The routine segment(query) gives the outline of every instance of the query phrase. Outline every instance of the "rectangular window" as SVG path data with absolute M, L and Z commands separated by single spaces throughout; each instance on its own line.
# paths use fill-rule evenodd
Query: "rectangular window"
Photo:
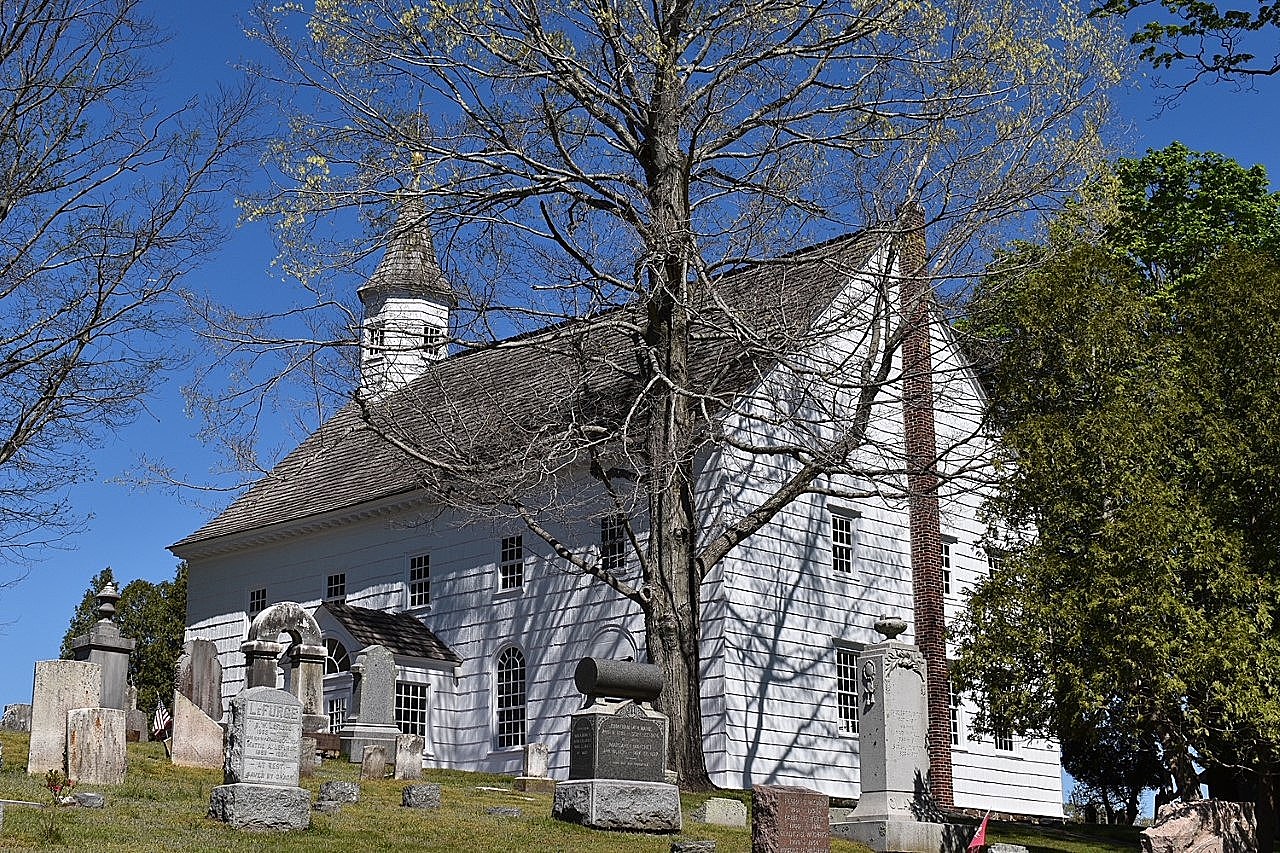
M 517 589 L 523 585 L 524 577 L 524 552 L 522 540 L 522 535 L 504 537 L 501 542 L 499 573 L 499 590 Z
M 328 699 L 326 708 L 329 721 L 330 731 L 335 732 L 344 725 L 347 715 L 348 700 L 347 697 Z
M 831 529 L 832 567 L 834 571 L 845 574 L 853 574 L 857 540 L 856 522 L 857 516 L 842 512 L 832 511 L 830 515 Z
M 410 608 L 426 606 L 431 602 L 430 573 L 430 559 L 428 554 L 414 556 L 410 558 L 408 581 L 408 604 Z
M 851 648 L 836 646 L 836 675 L 838 719 L 838 732 L 843 735 L 857 735 L 859 731 L 858 711 L 859 707 L 859 695 L 857 681 L 857 651 Z
M 601 519 L 601 536 L 600 543 L 601 565 L 604 570 L 613 573 L 617 573 L 625 569 L 627 560 L 626 519 L 620 514 L 614 514 Z
M 259 588 L 261 589 L 250 590 L 248 598 L 248 614 L 251 619 L 267 607 L 267 588 Z
M 997 549 L 987 549 L 987 559 L 989 574 L 995 574 L 1003 565 L 1006 556 L 1005 552 Z
M 326 592 L 325 596 L 326 600 L 345 599 L 345 573 L 338 573 L 327 576 L 326 585 Z
M 437 326 L 425 325 L 423 335 L 424 357 L 429 360 L 433 360 L 441 358 L 443 354 L 444 331 Z
M 1007 725 L 996 725 L 993 730 L 995 749 L 1004 752 L 1014 752 L 1014 744 L 1011 732 Z
M 386 330 L 379 324 L 369 325 L 366 330 L 367 338 L 367 351 L 370 358 L 379 358 L 383 356 L 386 346 Z
M 961 733 L 960 716 L 961 698 L 960 693 L 954 681 L 949 681 L 949 697 L 950 735 L 952 746 L 958 746 L 961 742 Z
M 942 541 L 940 545 L 941 555 L 941 569 L 943 590 L 944 594 L 951 594 L 952 590 L 951 563 L 951 543 L 948 541 Z
M 427 705 L 428 684 L 396 681 L 394 712 L 396 723 L 402 733 L 407 734 L 426 736 L 427 730 L 428 704 Z

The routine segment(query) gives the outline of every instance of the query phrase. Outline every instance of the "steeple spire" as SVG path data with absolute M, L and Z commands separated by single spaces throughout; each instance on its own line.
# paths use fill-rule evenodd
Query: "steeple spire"
M 361 389 L 367 393 L 378 393 L 405 384 L 420 375 L 429 363 L 445 356 L 451 309 L 457 306 L 456 295 L 444 275 L 436 256 L 420 196 L 405 194 L 396 223 L 391 228 L 385 253 L 369 280 L 356 291 L 364 308 L 361 359 Z

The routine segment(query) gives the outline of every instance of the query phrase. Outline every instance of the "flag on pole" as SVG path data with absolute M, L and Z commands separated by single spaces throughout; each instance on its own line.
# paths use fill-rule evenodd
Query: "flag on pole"
M 986 846 L 986 833 L 990 812 L 988 812 L 983 819 L 971 841 L 966 849 L 968 851 L 979 851 Z
M 168 736 L 168 732 L 172 724 L 172 718 L 162 700 L 158 700 L 157 706 L 153 716 L 152 727 L 152 735 L 155 740 L 163 740 Z

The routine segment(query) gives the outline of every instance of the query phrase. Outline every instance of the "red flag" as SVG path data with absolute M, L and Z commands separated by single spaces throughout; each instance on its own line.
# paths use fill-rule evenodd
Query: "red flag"
M 966 849 L 969 851 L 979 851 L 986 846 L 986 832 L 990 811 L 984 817 L 973 838 Z

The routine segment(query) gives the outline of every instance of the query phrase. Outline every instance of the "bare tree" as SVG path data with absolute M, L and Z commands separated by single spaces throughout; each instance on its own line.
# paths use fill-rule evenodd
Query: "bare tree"
M 217 243 L 233 153 L 245 142 L 241 134 L 252 98 L 247 92 L 222 96 L 207 110 L 159 111 L 150 92 L 157 79 L 148 60 L 164 42 L 133 0 L 0 0 L 0 546 L 14 556 L 33 543 L 53 541 L 77 522 L 64 489 L 92 471 L 83 450 L 134 417 L 157 374 L 165 368 L 176 309 L 174 283 Z
M 422 484 L 468 511 L 518 515 L 570 565 L 632 601 L 645 615 L 648 655 L 663 671 L 675 766 L 684 785 L 705 786 L 699 691 L 700 586 L 724 557 L 798 496 L 817 491 L 848 495 L 906 490 L 935 460 L 907 461 L 885 425 L 902 419 L 904 339 L 946 313 L 929 307 L 936 293 L 956 298 L 988 239 L 1045 203 L 1055 204 L 1100 162 L 1106 88 L 1120 73 L 1118 38 L 1067 10 L 1005 2 L 875 2 L 861 7 L 821 0 L 770 0 L 717 4 L 518 0 L 500 5 L 329 1 L 310 15 L 262 8 L 256 32 L 281 58 L 274 72 L 297 112 L 291 136 L 276 147 L 287 182 L 250 213 L 279 216 L 288 265 L 302 276 L 324 318 L 302 336 L 224 316 L 213 328 L 234 353 L 287 352 L 287 370 L 325 380 L 338 399 L 350 396 L 360 316 L 328 287 L 385 240 L 422 228 L 441 236 L 462 316 L 453 345 L 480 351 L 444 361 L 406 389 L 357 396 L 335 425 L 374 431 L 417 467 Z M 582 516 L 620 519 L 640 565 L 625 577 L 609 557 L 562 542 L 556 524 Z M 726 477 L 757 490 L 736 518 L 706 511 L 703 472 L 713 459 Z M 479 357 L 514 374 L 536 368 L 537 388 L 504 388 L 456 381 Z M 345 244 L 325 214 L 371 210 L 374 227 Z M 931 365 L 908 356 L 906 374 L 927 375 Z M 844 298 L 834 287 L 853 278 L 859 293 Z M 279 381 L 279 370 L 263 373 L 258 390 Z M 818 247 L 771 262 L 806 241 Z

